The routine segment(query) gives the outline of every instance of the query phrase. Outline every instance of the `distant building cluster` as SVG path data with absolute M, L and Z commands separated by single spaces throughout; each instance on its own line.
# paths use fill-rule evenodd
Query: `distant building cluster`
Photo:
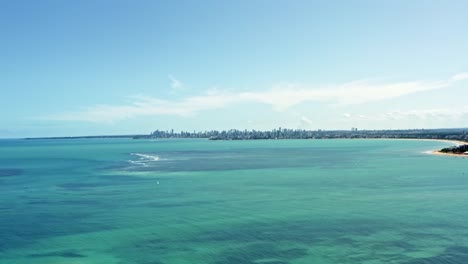
M 468 142 L 468 129 L 424 129 L 402 130 L 359 130 L 353 127 L 351 130 L 316 130 L 286 129 L 281 127 L 270 131 L 250 130 L 240 130 L 234 129 L 219 131 L 215 130 L 207 131 L 199 131 L 187 132 L 189 131 L 174 132 L 174 130 L 166 131 L 157 130 L 148 135 L 140 135 L 133 137 L 137 139 L 140 138 L 207 138 L 211 140 L 247 140 L 270 139 L 325 139 L 354 138 L 391 138 L 414 139 L 435 139 L 458 140 Z

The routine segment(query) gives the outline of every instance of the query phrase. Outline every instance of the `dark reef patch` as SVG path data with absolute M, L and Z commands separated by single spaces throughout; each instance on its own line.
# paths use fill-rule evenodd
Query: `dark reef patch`
M 62 205 L 69 206 L 98 206 L 102 204 L 102 202 L 97 200 L 85 199 L 65 200 L 53 200 L 40 199 L 36 200 L 32 200 L 27 202 L 28 205 L 32 205 L 57 206 L 64 206 Z
M 0 177 L 9 177 L 18 176 L 22 174 L 24 172 L 20 169 L 10 168 L 5 168 L 1 169 L 0 167 Z
M 162 260 L 164 254 L 177 250 L 177 252 L 192 252 L 192 249 L 189 247 L 181 244 L 177 244 L 177 249 L 174 249 L 173 241 L 169 241 L 165 239 L 161 239 L 152 237 L 154 238 L 138 240 L 127 244 L 123 244 L 113 249 L 116 255 L 124 261 L 122 263 L 149 264 L 162 264 L 169 263 Z
M 277 247 L 274 243 L 261 243 L 259 244 L 254 244 L 239 248 L 233 249 L 228 250 L 222 253 L 215 262 L 217 264 L 232 264 L 236 263 L 251 264 L 259 263 L 278 264 L 286 264 L 290 261 L 296 259 L 301 258 L 308 255 L 307 250 L 302 248 L 281 249 Z
M 115 249 L 119 254 L 121 258 L 133 263 L 147 263 L 154 256 L 160 257 L 159 261 L 165 261 L 166 254 L 172 254 L 176 251 L 188 255 L 195 253 L 193 248 L 185 248 L 180 245 L 210 245 L 214 244 L 225 245 L 224 249 L 205 256 L 207 264 L 232 264 L 236 263 L 249 264 L 287 264 L 314 255 L 314 245 L 350 248 L 354 249 L 344 255 L 340 253 L 327 257 L 339 264 L 345 258 L 356 263 L 360 263 L 375 259 L 386 261 L 398 260 L 405 264 L 454 263 L 468 263 L 468 247 L 450 247 L 441 255 L 430 258 L 412 259 L 400 252 L 413 252 L 418 250 L 417 246 L 413 245 L 410 240 L 402 240 L 371 242 L 361 238 L 395 228 L 395 223 L 390 221 L 377 221 L 370 219 L 342 219 L 337 220 L 310 221 L 306 220 L 299 221 L 259 222 L 235 226 L 225 226 L 225 228 L 206 230 L 196 235 L 182 238 L 175 237 L 169 240 L 154 237 L 150 239 L 134 241 Z M 431 240 L 435 237 L 426 237 Z M 177 206 L 175 203 L 170 206 Z
M 125 163 L 115 169 L 126 171 L 133 171 L 148 172 L 152 171 L 163 172 L 181 172 L 185 171 L 189 172 L 200 171 L 218 171 L 221 167 L 223 171 L 236 170 L 259 169 L 286 168 L 293 168 L 308 167 L 312 164 L 324 164 L 323 166 L 330 168 L 342 167 L 350 164 L 353 159 L 353 155 L 343 156 L 339 163 L 331 161 L 326 157 L 334 155 L 335 151 L 350 151 L 349 148 L 337 148 L 333 150 L 326 148 L 309 147 L 311 148 L 282 148 L 280 152 L 272 152 L 270 148 L 259 148 L 236 150 L 237 149 L 214 151 L 172 151 L 163 153 L 164 157 L 163 159 L 156 161 L 149 159 L 137 159 L 141 164 L 133 164 Z M 294 155 L 295 159 L 284 159 L 285 156 L 289 157 Z M 143 153 L 149 155 L 157 155 L 161 153 Z
M 56 186 L 69 190 L 76 191 L 93 188 L 106 186 L 109 184 L 103 183 L 63 183 Z
M 119 175 L 107 175 L 103 176 L 100 176 L 101 179 L 111 181 L 115 183 L 127 183 L 140 182 L 151 181 L 155 181 L 155 179 L 153 178 L 146 178 L 137 176 Z
M 52 252 L 43 253 L 31 254 L 27 256 L 30 257 L 35 258 L 48 257 L 55 257 L 74 258 L 83 258 L 87 256 L 73 251 L 54 251 Z
M 146 206 L 154 207 L 159 208 L 163 208 L 182 207 L 201 206 L 215 204 L 219 202 L 213 201 L 197 201 L 177 202 L 164 202 L 158 201 L 156 202 L 150 202 L 143 204 Z
M 73 182 L 58 184 L 58 187 L 72 191 L 79 191 L 83 190 L 109 186 L 122 186 L 131 184 L 135 184 L 151 182 L 155 182 L 157 180 L 150 178 L 146 178 L 131 176 L 119 175 L 117 176 L 101 176 L 98 178 L 102 181 L 94 182 Z
M 407 251 L 411 251 L 416 250 L 417 247 L 405 241 L 401 240 L 399 241 L 387 242 L 385 243 L 389 246 L 400 248 L 403 249 Z
M 4 251 L 21 247 L 26 247 L 40 240 L 60 236 L 88 233 L 113 229 L 112 223 L 98 223 L 92 222 L 89 213 L 79 213 L 71 207 L 68 211 L 60 213 L 47 212 L 46 210 L 39 210 L 35 213 L 20 211 L 11 212 L 2 214 L 2 225 L 0 225 L 0 232 L 1 236 L 0 245 L 0 251 Z
M 308 244 L 318 242 L 332 238 L 342 238 L 346 235 L 359 235 L 363 236 L 370 235 L 386 227 L 383 226 L 377 226 L 373 223 L 366 221 L 347 220 L 334 222 L 330 221 L 326 222 L 310 222 L 306 221 L 290 222 L 286 222 L 270 224 L 265 223 L 259 224 L 253 224 L 225 229 L 214 230 L 200 235 L 197 239 L 201 242 L 220 241 L 232 241 L 244 243 L 263 241 L 294 241 Z M 350 243 L 350 240 L 346 240 L 342 243 Z
M 468 263 L 468 247 L 464 246 L 451 246 L 453 247 L 449 247 L 441 254 L 433 257 L 414 259 L 410 261 L 406 262 L 406 264 L 422 264 L 445 263 L 451 263 L 455 264 L 462 263 Z

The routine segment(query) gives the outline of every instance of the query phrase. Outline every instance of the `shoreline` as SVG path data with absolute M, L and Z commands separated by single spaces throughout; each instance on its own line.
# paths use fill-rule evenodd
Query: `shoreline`
M 432 151 L 428 151 L 427 153 L 429 154 L 441 156 L 448 156 L 457 157 L 468 158 L 468 154 L 464 154 L 448 153 L 442 152 L 439 150 L 434 150 Z M 458 146 L 464 145 L 468 145 L 468 142 L 461 141 L 457 140 L 440 140 L 434 139 L 434 141 L 441 141 L 453 143 Z M 425 139 L 428 140 L 433 140 L 431 139 Z
M 355 138 L 358 139 L 365 139 L 374 140 L 372 139 L 379 140 L 400 140 L 419 141 L 433 141 L 444 142 L 453 143 L 456 145 L 468 145 L 468 142 L 466 142 L 458 140 L 442 139 L 438 139 L 420 138 Z
M 468 145 L 468 142 L 458 140 L 442 139 L 426 139 L 420 138 L 422 139 L 414 138 L 370 138 L 368 139 L 388 140 L 401 140 L 422 141 L 436 141 L 443 142 L 452 143 L 457 146 L 466 145 Z M 440 152 L 440 150 L 430 150 L 428 151 L 424 151 L 423 153 L 432 155 L 445 156 L 468 158 L 468 154 L 460 154 L 450 153 Z
M 441 152 L 438 150 L 433 150 L 435 151 L 431 151 L 427 153 L 433 155 L 446 156 L 459 157 L 464 158 L 468 158 L 468 154 L 463 154 L 447 153 Z

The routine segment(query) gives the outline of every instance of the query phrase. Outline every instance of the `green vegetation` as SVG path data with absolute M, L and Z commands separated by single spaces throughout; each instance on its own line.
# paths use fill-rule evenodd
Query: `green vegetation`
M 455 146 L 447 148 L 441 149 L 440 152 L 447 153 L 460 154 L 464 154 L 468 152 L 468 143 L 467 145 Z

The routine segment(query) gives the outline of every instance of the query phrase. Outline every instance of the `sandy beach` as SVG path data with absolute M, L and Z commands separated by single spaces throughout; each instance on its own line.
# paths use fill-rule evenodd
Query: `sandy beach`
M 431 152 L 427 152 L 430 154 L 446 156 L 452 156 L 457 157 L 468 158 L 468 154 L 460 154 L 448 153 L 444 153 L 437 150 Z
M 398 140 L 419 141 L 439 141 L 451 143 L 455 146 L 466 145 L 468 145 L 468 142 L 466 142 L 458 140 L 438 139 L 427 139 L 407 138 L 367 138 L 370 140 L 376 140 L 374 139 L 383 140 Z M 428 150 L 430 151 L 425 151 L 424 153 L 433 155 L 448 156 L 467 158 L 468 158 L 468 154 L 464 154 L 444 153 L 439 151 L 441 150 Z
M 440 150 L 435 150 L 433 151 L 429 151 L 428 153 L 430 154 L 446 156 L 460 157 L 464 158 L 468 158 L 468 154 L 460 154 L 448 153 L 440 152 Z M 458 146 L 463 145 L 467 145 L 468 143 L 468 142 L 461 141 L 455 140 L 440 140 L 434 139 L 434 140 L 439 141 L 443 141 L 453 143 Z M 432 140 L 433 139 L 426 139 L 428 140 Z
M 439 141 L 446 142 L 454 144 L 454 146 L 467 145 L 468 145 L 468 142 L 461 141 L 457 140 L 437 139 L 421 139 L 411 138 L 407 139 L 403 138 L 382 138 L 382 140 L 408 140 L 427 141 Z M 448 156 L 457 157 L 468 158 L 468 154 L 460 154 L 448 153 L 440 152 L 440 150 L 432 150 L 424 152 L 425 153 L 433 155 Z

